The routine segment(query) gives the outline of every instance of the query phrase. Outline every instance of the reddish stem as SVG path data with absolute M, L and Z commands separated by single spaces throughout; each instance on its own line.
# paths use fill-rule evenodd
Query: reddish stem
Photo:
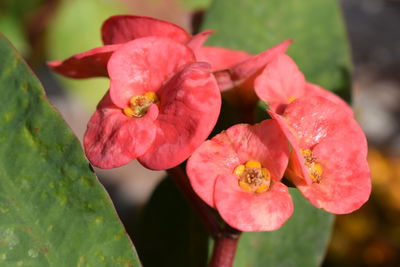
M 214 244 L 213 252 L 211 260 L 208 267 L 231 267 L 233 264 L 236 252 L 238 242 L 241 232 L 228 226 L 227 226 L 221 234 L 221 235 L 216 238 Z
M 185 172 L 183 172 L 179 167 L 175 167 L 167 170 L 168 174 L 174 181 L 177 186 L 181 192 L 189 202 L 194 209 L 201 218 L 208 229 L 213 238 L 217 239 L 220 234 L 221 230 L 218 222 L 210 208 L 199 198 L 190 185 L 189 180 Z
M 174 181 L 184 196 L 202 219 L 215 241 L 214 242 L 213 252 L 209 267 L 231 267 L 233 263 L 236 251 L 237 245 L 241 232 L 227 225 L 222 230 L 216 218 L 208 206 L 199 198 L 190 185 L 187 175 L 178 167 L 167 170 L 169 175 Z

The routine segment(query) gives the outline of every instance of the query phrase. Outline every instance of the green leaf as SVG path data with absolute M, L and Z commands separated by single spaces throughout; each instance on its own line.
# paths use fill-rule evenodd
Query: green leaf
M 242 266 L 251 267 L 277 266 L 282 267 L 288 266 L 292 267 L 313 266 L 318 266 L 321 264 L 326 247 L 328 243 L 334 217 L 321 210 L 314 207 L 306 201 L 296 189 L 291 188 L 290 190 L 295 206 L 294 213 L 281 229 L 273 232 L 251 233 L 243 233 L 240 239 L 234 266 L 238 267 Z
M 0 93 L 2 101 L 0 110 L 0 266 L 140 266 L 139 260 L 125 231 L 117 218 L 111 201 L 93 173 L 90 166 L 84 157 L 79 142 L 57 113 L 47 101 L 40 83 L 10 44 L 0 35 Z
M 216 33 L 212 36 L 207 44 L 246 50 L 253 53 L 258 53 L 277 44 L 277 43 L 290 38 L 294 40 L 288 52 L 294 59 L 304 73 L 308 81 L 316 83 L 330 90 L 344 90 L 349 88 L 349 74 L 350 58 L 346 36 L 343 23 L 337 1 L 331 0 L 250 0 L 246 1 L 238 0 L 215 0 L 207 13 L 203 29 L 215 29 Z
M 49 56 L 50 60 L 60 60 L 96 47 L 102 46 L 101 35 L 101 28 L 102 24 L 108 17 L 122 13 L 122 7 L 117 5 L 117 1 L 89 0 L 70 0 L 66 1 L 62 1 L 54 18 L 49 25 L 49 33 L 47 41 Z M 74 80 L 58 76 L 67 89 L 81 99 L 89 107 L 94 108 L 109 87 L 109 80 L 104 78 L 98 78 Z
M 135 243 L 144 265 L 145 266 L 185 267 L 189 266 L 194 267 L 201 267 L 206 266 L 208 251 L 208 234 L 199 219 L 170 179 L 164 179 L 156 189 L 143 211 L 140 218 L 139 226 L 136 230 L 135 237 Z

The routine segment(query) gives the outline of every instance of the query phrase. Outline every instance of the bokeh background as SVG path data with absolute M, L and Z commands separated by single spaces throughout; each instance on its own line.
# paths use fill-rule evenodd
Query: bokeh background
M 323 266 L 400 266 L 400 0 L 340 0 L 341 5 L 350 43 L 354 67 L 353 72 L 353 104 L 359 121 L 366 133 L 370 144 L 368 157 L 372 172 L 373 190 L 370 201 L 359 210 L 349 215 L 337 216 L 332 237 Z M 105 18 L 117 14 L 135 14 L 155 17 L 173 22 L 190 31 L 201 21 L 201 16 L 212 0 L 11 0 L 0 0 L 0 31 L 8 37 L 23 55 L 43 83 L 50 100 L 57 108 L 79 138 L 82 138 L 87 122 L 98 101 L 107 89 L 107 80 L 102 78 L 75 81 L 63 78 L 50 72 L 44 63 L 49 60 L 62 59 L 79 52 L 101 45 L 99 29 Z M 156 184 L 162 179 L 164 173 L 146 170 L 133 161 L 126 166 L 111 170 L 96 170 L 98 176 L 109 192 L 124 223 L 127 227 L 134 222 L 136 213 L 147 200 Z

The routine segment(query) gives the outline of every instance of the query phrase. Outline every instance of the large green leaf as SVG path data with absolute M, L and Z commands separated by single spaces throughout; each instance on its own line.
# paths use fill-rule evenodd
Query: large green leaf
M 143 261 L 144 266 L 153 267 L 163 266 L 164 267 L 201 267 L 206 266 L 208 250 L 208 235 L 198 217 L 191 208 L 171 180 L 172 179 L 164 179 L 156 189 L 143 211 L 140 219 L 139 226 L 136 230 L 135 235 L 135 243 Z
M 300 266 L 318 266 L 321 264 L 329 238 L 333 220 L 333 216 L 326 216 L 327 213 L 314 207 L 306 201 L 296 189 L 289 189 L 295 204 L 295 212 L 282 228 L 274 232 L 252 233 L 243 233 L 238 246 L 235 262 L 236 267 L 242 266 L 251 267 L 277 266 L 282 267 L 289 266 L 291 267 Z
M 350 63 L 350 58 L 343 23 L 337 1 L 333 0 L 249 0 L 245 1 L 239 0 L 214 0 L 206 17 L 203 29 L 215 29 L 216 33 L 212 36 L 207 44 L 219 45 L 236 49 L 241 49 L 256 53 L 260 52 L 284 40 L 291 38 L 294 42 L 288 52 L 295 60 L 305 74 L 308 80 L 331 90 L 337 90 L 348 89 L 349 83 L 348 75 Z
M 101 25 L 110 16 L 123 13 L 123 7 L 118 5 L 118 1 L 88 0 L 63 0 L 58 8 L 55 16 L 49 25 L 49 32 L 47 40 L 49 59 L 54 60 L 64 59 L 70 56 L 102 45 L 101 38 Z M 74 79 L 70 79 L 59 76 L 60 79 L 69 91 L 76 95 L 86 104 L 93 109 L 107 90 L 109 85 L 108 79 L 102 78 L 82 79 L 78 80 Z
M 0 110 L 0 266 L 140 266 L 139 260 L 125 231 L 117 218 L 110 199 L 98 181 L 84 157 L 79 143 L 65 123 L 47 101 L 40 83 L 9 43 L 0 35 L 0 93 L 2 101 Z

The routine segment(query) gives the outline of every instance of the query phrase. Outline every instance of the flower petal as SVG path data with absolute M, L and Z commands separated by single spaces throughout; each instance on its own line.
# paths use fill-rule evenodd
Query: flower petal
M 289 142 L 292 148 L 290 155 L 289 164 L 286 173 L 294 183 L 298 185 L 305 184 L 311 184 L 312 182 L 311 178 L 306 168 L 304 159 L 300 151 L 299 140 L 295 136 L 290 129 L 290 127 L 287 123 L 284 118 L 270 110 L 268 112 L 274 121 L 275 120 L 277 122 L 281 130 L 285 135 Z
M 229 137 L 236 152 L 242 164 L 249 160 L 257 160 L 270 172 L 273 180 L 280 180 L 282 177 L 287 166 L 289 154 L 289 147 L 286 138 L 274 120 L 265 120 L 260 123 L 255 125 L 239 124 L 232 127 L 225 131 L 226 135 Z
M 313 149 L 313 153 L 323 167 L 323 172 L 321 182 L 306 186 L 299 185 L 298 188 L 307 199 L 315 206 L 335 214 L 346 214 L 358 209 L 368 200 L 371 190 L 371 182 L 368 164 L 364 154 L 359 151 L 360 147 L 357 135 L 349 135 L 345 138 L 339 139 L 333 139 L 327 138 L 320 143 Z
M 214 193 L 214 199 L 216 208 L 223 219 L 231 226 L 239 230 L 248 232 L 261 231 L 271 231 L 279 229 L 290 217 L 293 212 L 293 203 L 287 187 L 279 182 L 273 182 L 268 192 L 257 194 L 245 192 L 238 186 L 237 176 L 233 174 L 223 176 L 219 176 L 216 181 Z
M 219 115 L 221 104 L 221 97 L 214 77 L 210 71 L 210 66 L 206 63 L 195 63 L 186 67 L 170 79 L 158 92 L 160 100 L 160 111 L 157 121 L 157 135 L 153 145 L 149 151 L 138 160 L 148 168 L 158 170 L 171 168 L 179 164 L 188 158 L 192 153 L 208 136 L 215 125 Z
M 190 182 L 195 192 L 210 206 L 214 207 L 214 190 L 215 182 L 218 176 L 221 175 L 231 174 L 238 165 L 242 164 L 236 152 L 230 139 L 226 134 L 226 132 L 222 132 L 215 136 L 210 140 L 205 141 L 191 156 L 187 162 L 186 169 Z
M 154 123 L 154 119 L 157 106 L 155 105 L 152 106 L 152 111 L 141 118 L 131 118 L 124 115 L 121 109 L 115 106 L 112 102 L 108 92 L 103 98 L 99 104 L 96 111 L 88 123 L 87 130 L 84 137 L 84 146 L 86 155 L 91 163 L 95 166 L 101 168 L 115 168 L 123 165 L 143 154 L 149 149 L 155 137 L 156 129 Z
M 190 40 L 190 35 L 183 29 L 177 25 L 169 22 L 149 17 L 129 15 L 118 15 L 111 17 L 104 22 L 101 31 L 104 44 L 118 44 L 128 42 L 135 39 L 145 37 L 152 36 L 169 38 L 183 44 Z
M 286 40 L 275 46 L 269 49 L 242 62 L 230 68 L 233 77 L 238 80 L 242 79 L 246 79 L 262 69 L 266 64 L 270 63 L 270 61 L 274 59 L 274 57 L 280 54 L 285 53 L 292 40 Z
M 201 47 L 202 47 L 205 42 L 209 37 L 210 35 L 214 33 L 214 31 L 212 30 L 205 30 L 193 36 L 186 44 L 189 47 L 194 51 L 195 51 Z
M 146 37 L 131 41 L 121 46 L 111 57 L 108 64 L 108 69 L 111 81 L 110 90 L 110 94 L 113 101 L 116 105 L 122 108 L 127 107 L 129 101 L 132 96 L 142 94 L 148 91 L 157 92 L 161 86 L 181 68 L 185 65 L 193 62 L 195 58 L 193 52 L 187 47 L 170 39 L 154 37 Z
M 47 63 L 50 68 L 55 71 L 67 77 L 74 78 L 86 78 L 103 76 L 106 77 L 108 76 L 107 69 L 107 64 L 109 59 L 112 54 L 120 45 L 108 45 L 106 46 L 98 47 L 79 54 L 74 55 L 65 60 L 61 61 L 52 61 Z
M 204 47 L 200 47 L 195 50 L 195 54 L 198 61 L 203 61 L 207 62 L 211 65 L 212 71 L 218 71 L 229 68 L 251 57 L 251 54 L 244 51 L 228 49 L 227 48 L 219 47 L 206 46 Z
M 323 97 L 303 97 L 294 101 L 287 106 L 283 115 L 290 128 L 297 137 L 300 147 L 304 149 L 312 147 L 327 136 L 341 135 L 340 129 L 347 128 L 359 128 L 353 117 L 349 115 L 348 110 L 344 109 L 342 105 L 338 105 Z M 345 125 L 349 122 L 353 122 L 349 125 Z
M 290 103 L 292 98 L 302 97 L 305 93 L 305 85 L 306 85 L 304 76 L 300 71 L 294 61 L 290 57 L 285 54 L 280 54 L 273 59 L 263 70 L 261 74 L 255 79 L 254 85 L 255 91 L 259 98 L 272 106 L 276 107 L 280 105 L 285 105 Z
M 340 105 L 349 112 L 352 116 L 354 115 L 352 110 L 350 106 L 340 97 L 334 93 L 325 89 L 314 84 L 306 82 L 305 96 L 318 96 L 323 97 L 335 103 Z

